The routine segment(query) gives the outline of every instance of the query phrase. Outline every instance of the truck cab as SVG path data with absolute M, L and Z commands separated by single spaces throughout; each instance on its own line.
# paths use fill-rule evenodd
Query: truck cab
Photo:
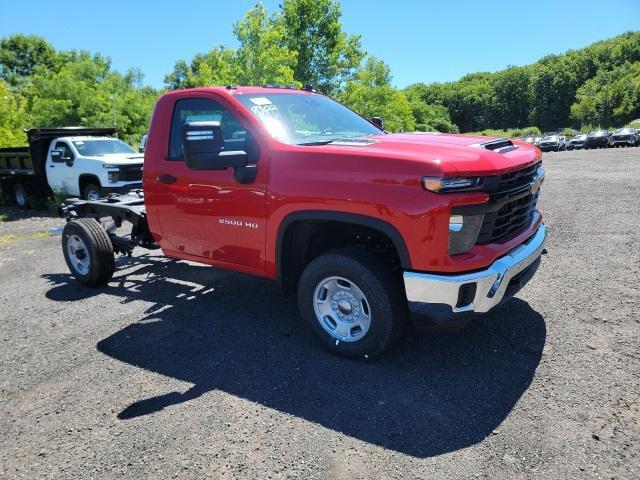
M 75 136 L 52 139 L 46 161 L 46 174 L 49 186 L 54 193 L 94 200 L 112 193 L 124 193 L 128 190 L 141 187 L 143 160 L 143 155 L 136 153 L 134 149 L 119 139 L 109 137 L 87 136 Z

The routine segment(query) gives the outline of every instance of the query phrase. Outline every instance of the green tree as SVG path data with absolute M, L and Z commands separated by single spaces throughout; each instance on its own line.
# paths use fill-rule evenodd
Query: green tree
M 531 117 L 534 123 L 544 130 L 554 130 L 567 124 L 571 105 L 574 101 L 576 91 L 579 86 L 577 75 L 572 63 L 553 56 L 544 60 L 535 70 L 532 83 L 533 95 L 533 106 Z
M 297 52 L 286 48 L 283 44 L 285 43 L 285 33 L 284 26 L 269 16 L 264 6 L 259 3 L 248 11 L 244 18 L 234 25 L 234 33 L 240 45 L 234 55 L 234 75 L 238 84 L 251 85 L 259 85 L 271 83 L 282 84 L 294 84 L 294 69 L 297 59 Z
M 410 104 L 404 93 L 391 85 L 391 75 L 389 67 L 383 62 L 370 55 L 366 60 L 362 69 L 358 71 L 354 79 L 348 81 L 344 89 L 338 96 L 341 101 L 359 113 L 368 117 L 379 116 L 384 120 L 386 130 L 394 132 L 403 131 L 412 131 L 416 127 Z
M 74 60 L 66 63 L 57 72 L 39 71 L 32 78 L 26 94 L 29 100 L 32 126 L 37 127 L 62 126 L 89 126 L 98 127 L 117 126 L 120 136 L 131 143 L 136 143 L 147 128 L 150 113 L 158 93 L 149 87 L 141 88 L 142 74 L 137 70 L 131 70 L 124 75 L 112 70 L 109 59 L 97 54 L 92 56 L 87 52 L 73 52 L 66 57 Z
M 485 73 L 476 73 L 464 77 L 458 82 L 449 85 L 445 92 L 445 105 L 448 109 L 454 122 L 458 125 L 463 132 L 475 131 L 489 128 L 494 122 L 495 91 L 492 82 L 492 75 Z
M 458 133 L 459 129 L 451 120 L 448 110 L 445 106 L 438 104 L 428 104 L 423 100 L 423 96 L 425 88 L 425 84 L 418 84 L 405 88 L 404 93 L 409 101 L 414 119 L 416 124 L 415 129 L 418 131 L 438 131 L 443 132 Z
M 494 120 L 493 125 L 499 128 L 524 127 L 529 124 L 529 116 L 531 109 L 531 75 L 529 71 L 526 67 L 510 67 L 494 75 L 493 86 L 495 93 L 495 102 L 493 107 L 494 111 L 491 116 Z
M 23 131 L 28 125 L 28 115 L 26 109 L 26 100 L 20 94 L 13 92 L 3 80 L 0 80 L 0 147 L 15 146 L 21 145 L 26 143 L 26 137 Z
M 240 44 L 237 50 L 218 45 L 205 54 L 196 54 L 189 64 L 183 60 L 177 61 L 172 72 L 165 77 L 165 84 L 171 89 L 233 84 L 252 85 L 275 84 L 294 84 L 294 69 L 297 57 L 296 52 L 288 50 L 284 45 L 284 28 L 281 23 L 270 17 L 262 4 L 257 4 L 239 21 L 234 24 L 234 34 Z
M 578 90 L 576 96 L 576 101 L 571 107 L 571 117 L 578 123 L 611 127 L 623 125 L 635 119 L 640 117 L 640 61 L 632 63 L 626 63 L 609 71 L 601 71 L 595 76 L 583 84 Z
M 4 38 L 0 42 L 0 78 L 12 86 L 16 86 L 26 78 L 33 74 L 37 68 L 52 68 L 56 63 L 56 53 L 52 46 L 45 40 L 39 36 L 17 34 Z
M 283 44 L 290 52 L 297 52 L 297 58 L 294 67 L 294 79 L 302 85 L 312 84 L 320 91 L 327 94 L 336 94 L 348 79 L 353 78 L 365 54 L 361 47 L 359 34 L 350 36 L 343 32 L 341 22 L 341 9 L 338 2 L 331 0 L 283 0 L 280 13 L 275 17 L 283 29 Z

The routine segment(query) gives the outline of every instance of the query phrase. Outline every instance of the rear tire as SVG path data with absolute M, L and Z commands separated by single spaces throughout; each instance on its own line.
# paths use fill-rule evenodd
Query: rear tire
M 100 186 L 92 183 L 87 185 L 84 189 L 83 194 L 83 198 L 86 200 L 93 201 L 97 200 L 102 197 L 102 191 Z
M 307 325 L 326 348 L 335 353 L 349 357 L 372 358 L 383 352 L 402 333 L 408 314 L 402 289 L 398 280 L 387 266 L 382 263 L 378 258 L 367 252 L 347 249 L 339 249 L 324 254 L 311 261 L 302 273 L 298 288 L 298 301 L 300 312 Z
M 113 245 L 107 233 L 100 223 L 93 219 L 84 218 L 69 222 L 65 225 L 62 235 L 62 247 L 65 260 L 73 276 L 83 285 L 92 287 L 106 284 L 112 277 L 115 267 Z
M 26 209 L 30 208 L 31 204 L 31 200 L 26 187 L 20 183 L 16 183 L 14 187 L 14 200 L 17 206 L 22 209 Z

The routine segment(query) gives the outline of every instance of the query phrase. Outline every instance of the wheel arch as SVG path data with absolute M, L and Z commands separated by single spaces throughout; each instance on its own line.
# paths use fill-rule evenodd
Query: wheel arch
M 79 190 L 79 196 L 84 196 L 84 190 L 89 184 L 94 183 L 100 188 L 102 188 L 102 185 L 98 176 L 94 174 L 88 173 L 84 173 L 79 176 L 78 182 Z
M 304 232 L 307 226 L 322 223 L 338 223 L 343 224 L 347 227 L 361 227 L 381 234 L 390 240 L 399 260 L 400 266 L 404 269 L 411 269 L 411 262 L 409 252 L 404 239 L 396 227 L 386 221 L 371 216 L 347 212 L 315 210 L 307 210 L 290 213 L 280 222 L 276 239 L 275 263 L 276 267 L 276 280 L 285 293 L 292 293 L 296 290 L 297 278 L 296 268 L 300 271 L 300 262 L 304 262 L 306 253 L 299 248 L 290 254 L 285 251 L 291 245 L 294 235 L 292 229 L 295 225 Z M 313 239 L 313 231 L 306 231 L 302 239 L 308 241 Z

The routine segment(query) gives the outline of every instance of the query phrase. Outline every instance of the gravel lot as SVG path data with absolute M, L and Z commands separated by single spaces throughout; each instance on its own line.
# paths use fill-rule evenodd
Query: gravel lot
M 87 289 L 71 280 L 60 249 L 60 239 L 41 233 L 62 222 L 55 218 L 24 218 L 0 222 L 0 477 L 5 478 L 302 478 L 386 479 L 391 478 L 640 478 L 640 186 L 640 148 L 545 154 L 546 179 L 541 205 L 551 232 L 547 254 L 534 280 L 512 301 L 460 332 L 408 336 L 396 349 L 376 362 L 352 362 L 326 354 L 299 321 L 294 298 L 283 298 L 274 284 L 264 280 L 167 259 L 141 251 L 131 259 L 121 258 L 115 279 L 106 288 Z

